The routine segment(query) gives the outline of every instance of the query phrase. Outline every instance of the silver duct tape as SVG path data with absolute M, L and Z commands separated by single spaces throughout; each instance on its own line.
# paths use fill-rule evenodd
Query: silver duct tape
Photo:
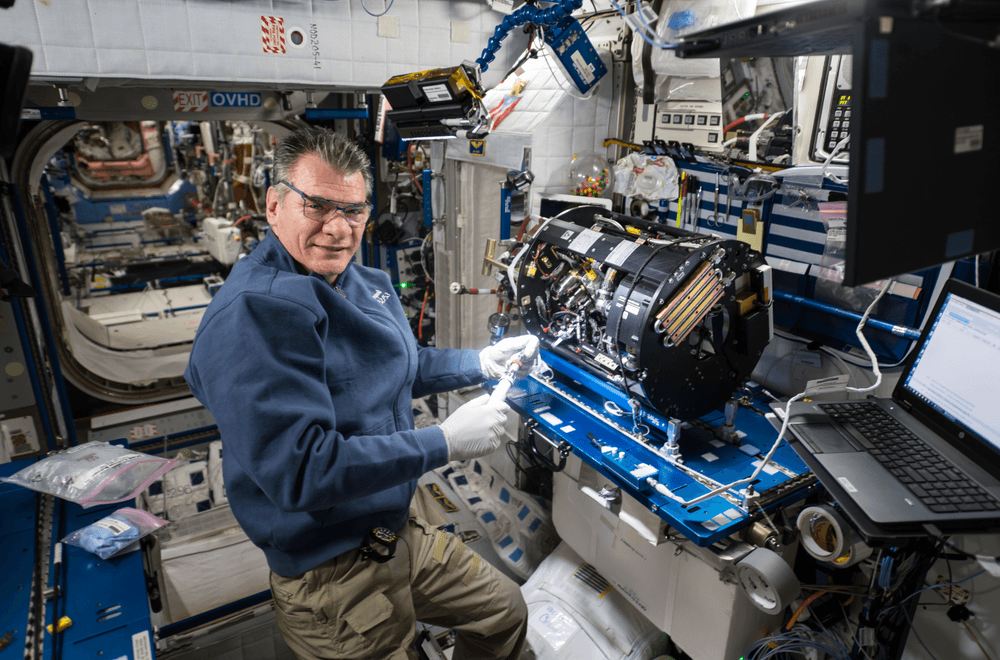
M 792 569 L 776 552 L 758 547 L 737 564 L 736 570 L 740 585 L 756 607 L 767 614 L 778 614 L 799 595 L 801 586 Z
M 804 508 L 796 519 L 804 550 L 817 560 L 828 562 L 838 567 L 848 567 L 869 556 L 873 550 L 861 539 L 854 534 L 849 522 L 838 512 L 830 506 L 821 504 Z

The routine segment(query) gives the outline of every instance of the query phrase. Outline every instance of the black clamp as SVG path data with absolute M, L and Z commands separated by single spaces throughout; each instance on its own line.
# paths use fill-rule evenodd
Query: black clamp
M 361 549 L 361 554 L 363 558 L 372 560 L 378 563 L 385 563 L 394 557 L 397 540 L 396 534 L 386 527 L 377 527 L 371 530 Z M 381 553 L 378 548 L 379 546 L 386 549 L 386 554 Z
M 516 170 L 511 170 L 507 172 L 506 179 L 506 184 L 510 190 L 526 191 L 531 185 L 535 178 L 534 174 L 529 170 L 525 169 L 520 171 Z
M 14 297 L 35 297 L 37 294 L 31 286 L 21 280 L 17 271 L 0 264 L 0 300 L 11 303 Z
M 558 464 L 551 459 L 539 450 L 533 437 L 529 436 L 527 441 L 528 449 L 532 455 L 552 471 L 559 472 L 565 468 L 567 458 L 572 452 L 572 446 L 568 441 L 564 440 L 557 442 L 547 436 L 538 430 L 540 425 L 537 421 L 532 419 L 527 422 L 526 425 L 531 433 L 541 438 L 547 442 L 559 456 L 559 460 Z

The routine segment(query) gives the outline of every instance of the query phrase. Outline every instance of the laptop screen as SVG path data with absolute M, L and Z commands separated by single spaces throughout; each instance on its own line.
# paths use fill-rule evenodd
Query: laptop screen
M 903 384 L 903 388 L 967 432 L 971 432 L 989 443 L 995 451 L 1000 451 L 1000 406 L 997 401 L 1000 382 L 1000 313 L 949 291 L 943 302 Z

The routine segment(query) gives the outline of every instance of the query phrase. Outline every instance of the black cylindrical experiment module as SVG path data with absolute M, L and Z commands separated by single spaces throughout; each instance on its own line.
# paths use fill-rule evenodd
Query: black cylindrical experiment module
M 524 247 L 525 255 L 519 261 L 517 297 L 525 327 L 549 347 L 596 375 L 615 382 L 665 415 L 685 420 L 702 415 L 722 406 L 749 376 L 772 335 L 770 270 L 761 254 L 742 241 L 660 225 L 636 218 L 601 212 L 580 212 L 552 220 Z

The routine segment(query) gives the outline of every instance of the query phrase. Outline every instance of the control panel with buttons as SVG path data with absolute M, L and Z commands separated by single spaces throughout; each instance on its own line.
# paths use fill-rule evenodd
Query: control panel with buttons
M 828 120 L 826 140 L 826 149 L 829 154 L 834 150 L 839 142 L 849 136 L 851 113 L 851 94 L 839 94 L 834 102 L 835 104 L 831 109 L 830 115 Z
M 722 136 L 722 108 L 721 103 L 694 101 L 669 101 L 657 105 L 657 112 L 654 130 L 654 138 L 666 141 L 676 141 L 715 151 L 721 150 Z
M 852 57 L 848 55 L 828 57 L 826 75 L 824 79 L 819 103 L 817 109 L 816 131 L 813 137 L 813 158 L 818 161 L 825 161 L 836 148 L 838 144 L 850 135 L 852 118 L 851 95 Z M 846 164 L 849 159 L 849 141 L 842 148 L 831 161 L 837 164 Z

